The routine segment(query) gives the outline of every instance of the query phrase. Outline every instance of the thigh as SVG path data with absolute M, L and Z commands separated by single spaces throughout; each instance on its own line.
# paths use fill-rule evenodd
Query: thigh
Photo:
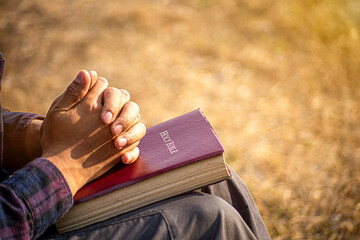
M 231 178 L 227 180 L 211 185 L 201 188 L 199 191 L 213 195 L 217 196 L 223 199 L 231 205 L 238 211 L 242 218 L 246 223 L 251 230 L 258 239 L 271 239 L 264 222 L 257 207 L 255 202 L 252 197 L 246 185 L 238 175 L 232 170 L 230 166 L 228 166 L 231 173 Z
M 61 235 L 45 233 L 41 239 L 191 239 L 255 239 L 253 234 L 236 210 L 224 200 L 216 196 L 202 193 L 191 193 L 168 199 L 113 218 L 81 229 Z
M 73 240 L 82 239 L 87 240 L 110 239 L 171 239 L 169 233 L 167 224 L 161 212 L 154 209 L 145 210 L 141 211 L 132 212 L 128 214 L 124 214 L 83 228 L 63 234 L 51 233 L 46 233 L 39 239 L 69 239 Z

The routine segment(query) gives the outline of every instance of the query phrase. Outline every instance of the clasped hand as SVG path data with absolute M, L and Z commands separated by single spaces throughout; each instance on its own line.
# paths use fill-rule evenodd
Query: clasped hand
M 98 77 L 95 71 L 88 72 L 83 69 L 62 95 L 57 98 L 51 106 L 41 127 L 41 139 L 42 157 L 46 158 L 56 165 L 58 169 L 62 172 L 69 185 L 73 195 L 84 185 L 88 182 L 100 176 L 121 160 L 127 164 L 131 163 L 136 160 L 139 154 L 139 150 L 137 146 L 140 140 L 145 134 L 146 129 L 144 124 L 140 122 L 139 108 L 136 103 L 130 101 L 130 97 L 127 91 L 114 88 L 108 88 L 108 84 L 106 78 Z

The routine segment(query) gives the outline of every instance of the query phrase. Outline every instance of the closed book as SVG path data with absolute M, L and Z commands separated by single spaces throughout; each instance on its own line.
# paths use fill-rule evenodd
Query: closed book
M 139 144 L 140 156 L 133 164 L 125 165 L 120 163 L 103 176 L 89 183 L 79 190 L 74 197 L 74 205 L 56 224 L 58 231 L 62 233 L 74 230 L 136 209 L 158 201 L 184 193 L 228 178 L 230 174 L 223 157 L 224 150 L 212 127 L 199 109 L 148 128 L 146 134 Z

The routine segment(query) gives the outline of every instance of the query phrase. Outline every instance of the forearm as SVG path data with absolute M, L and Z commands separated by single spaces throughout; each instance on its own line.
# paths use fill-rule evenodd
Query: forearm
M 71 192 L 69 187 L 61 172 L 50 162 L 46 159 L 39 158 L 32 162 L 22 169 L 16 172 L 6 180 L 0 184 L 0 239 L 10 239 L 15 238 L 26 239 L 38 237 L 46 228 L 53 224 L 72 206 L 73 200 Z

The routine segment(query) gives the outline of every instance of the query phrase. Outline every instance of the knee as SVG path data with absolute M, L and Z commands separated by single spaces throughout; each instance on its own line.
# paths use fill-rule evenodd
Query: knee
M 217 222 L 220 224 L 224 224 L 231 219 L 232 219 L 238 215 L 238 213 L 233 207 L 220 197 L 215 196 L 206 194 L 203 194 L 195 197 L 189 198 L 189 202 L 188 206 L 192 211 L 192 217 L 202 222 L 210 222 L 212 223 Z
M 178 204 L 172 211 L 171 217 L 176 226 L 174 232 L 177 232 L 181 236 L 186 236 L 190 239 L 197 239 L 210 237 L 212 239 L 217 238 L 218 235 L 225 237 L 228 233 L 234 231 L 231 229 L 238 229 L 243 222 L 239 213 L 229 204 L 224 200 L 216 196 L 205 194 L 191 194 L 184 196 L 179 202 L 182 204 Z
M 216 196 L 210 195 L 204 195 L 199 198 L 197 202 L 193 202 L 193 209 L 195 209 L 193 216 L 197 220 L 197 224 L 207 230 L 208 233 L 212 231 L 217 232 L 221 229 L 227 228 L 231 228 L 238 223 L 239 218 L 241 218 L 238 212 L 231 205 L 221 198 Z

